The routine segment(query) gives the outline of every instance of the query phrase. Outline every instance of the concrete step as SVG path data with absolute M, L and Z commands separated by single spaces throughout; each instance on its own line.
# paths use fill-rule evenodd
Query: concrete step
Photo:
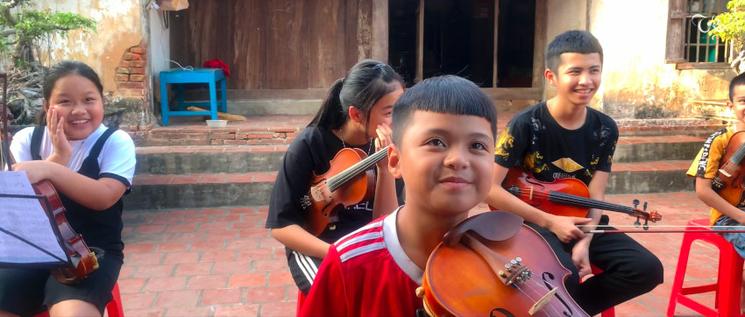
M 288 144 L 278 144 L 274 145 L 193 145 L 149 146 L 137 148 L 137 174 L 178 174 L 201 173 L 237 173 L 263 171 L 276 171 L 280 166 L 282 157 L 287 150 Z M 620 137 L 614 157 L 614 162 L 619 163 L 640 162 L 658 160 L 691 160 L 695 156 L 704 138 L 679 135 L 671 136 Z M 289 137 L 286 142 L 291 142 Z
M 665 136 L 620 136 L 617 144 L 616 151 L 613 158 L 614 162 L 620 163 L 631 162 L 639 162 L 661 160 L 692 160 L 700 149 L 705 139 L 704 137 L 684 135 L 667 135 Z
M 138 174 L 171 174 L 175 175 L 197 173 L 239 173 L 265 171 L 275 171 L 279 169 L 282 158 L 287 149 L 288 145 L 283 144 L 279 145 L 225 145 L 203 146 L 160 146 L 140 147 L 136 148 L 137 160 L 136 170 Z
M 691 163 L 691 160 L 676 160 L 654 161 L 627 163 L 614 163 L 612 169 L 606 192 L 608 194 L 635 194 L 685 191 L 694 191 L 694 179 L 686 175 L 686 172 Z
M 179 175 L 141 174 L 136 175 L 132 192 L 125 199 L 125 204 L 129 210 L 231 206 L 267 205 L 277 172 L 246 172 L 244 173 L 199 173 Z M 690 163 L 688 160 L 671 160 L 669 161 L 658 161 L 614 164 L 607 190 L 607 194 L 636 194 L 683 191 L 693 191 L 693 180 L 684 174 Z
M 218 206 L 252 206 L 268 204 L 276 173 L 272 172 L 251 172 L 247 173 L 218 173 L 175 175 L 142 174 L 135 176 L 133 189 L 125 198 L 125 205 L 128 210 L 213 207 Z

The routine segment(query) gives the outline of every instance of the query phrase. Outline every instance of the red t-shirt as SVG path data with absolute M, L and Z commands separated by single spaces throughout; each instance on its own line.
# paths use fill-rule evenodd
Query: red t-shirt
M 422 299 L 416 296 L 415 291 L 421 284 L 422 270 L 411 261 L 401 248 L 396 230 L 396 211 L 387 216 L 376 220 L 342 238 L 332 245 L 320 268 L 309 294 L 297 316 L 415 316 L 417 310 L 423 307 Z

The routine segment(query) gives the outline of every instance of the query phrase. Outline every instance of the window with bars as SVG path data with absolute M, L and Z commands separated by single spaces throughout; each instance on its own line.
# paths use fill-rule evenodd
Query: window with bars
M 670 0 L 666 57 L 667 61 L 673 63 L 728 63 L 730 53 L 729 46 L 715 37 L 708 35 L 709 28 L 708 23 L 714 16 L 726 10 L 727 0 Z

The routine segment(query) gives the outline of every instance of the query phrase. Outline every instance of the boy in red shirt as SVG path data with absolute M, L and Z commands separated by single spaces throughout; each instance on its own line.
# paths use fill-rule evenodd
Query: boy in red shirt
M 422 300 L 414 293 L 419 286 L 428 256 L 450 229 L 466 218 L 469 210 L 485 199 L 490 189 L 496 129 L 496 111 L 489 98 L 473 83 L 460 77 L 448 75 L 427 79 L 407 90 L 393 107 L 393 145 L 389 150 L 389 169 L 393 175 L 404 179 L 406 203 L 388 216 L 380 218 L 342 238 L 332 245 L 318 272 L 315 282 L 298 316 L 414 316 L 422 307 Z

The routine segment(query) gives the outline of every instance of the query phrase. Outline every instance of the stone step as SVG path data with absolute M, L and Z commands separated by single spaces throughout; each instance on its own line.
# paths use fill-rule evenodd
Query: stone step
M 136 170 L 138 174 L 170 174 L 213 173 L 238 173 L 264 171 L 275 171 L 279 169 L 282 158 L 287 149 L 288 145 L 283 144 L 279 145 L 225 145 L 203 146 L 160 146 L 140 147 L 136 148 L 137 162 Z
M 136 170 L 138 174 L 178 174 L 201 173 L 235 173 L 265 171 L 276 171 L 280 166 L 282 157 L 287 150 L 288 144 L 279 144 L 275 145 L 193 145 L 149 146 L 137 148 L 137 166 Z M 658 160 L 692 160 L 703 142 L 703 138 L 679 135 L 669 136 L 620 137 L 614 157 L 614 162 L 619 163 L 638 162 Z
M 675 160 L 653 161 L 626 163 L 614 163 L 612 169 L 606 192 L 608 194 L 634 194 L 685 191 L 694 191 L 694 179 L 685 174 L 690 165 L 692 159 L 689 160 Z
M 135 177 L 133 191 L 124 199 L 128 210 L 180 208 L 198 208 L 203 207 L 267 205 L 277 172 L 247 172 L 245 173 L 199 173 L 179 175 L 139 174 Z M 684 174 L 690 163 L 688 160 L 671 160 L 669 161 L 660 161 L 614 164 L 607 191 L 608 194 L 634 194 L 684 191 L 693 191 L 693 180 Z
M 125 198 L 125 205 L 128 210 L 134 210 L 180 208 L 193 208 L 223 206 L 252 206 L 268 204 L 276 173 L 272 172 L 251 172 L 247 173 L 213 173 L 178 175 L 168 175 L 142 174 L 135 176 L 133 189 Z
M 622 163 L 629 162 L 639 162 L 661 160 L 692 160 L 700 149 L 705 139 L 704 137 L 685 135 L 667 135 L 665 136 L 621 136 L 618 141 L 615 153 L 613 158 L 614 162 Z

